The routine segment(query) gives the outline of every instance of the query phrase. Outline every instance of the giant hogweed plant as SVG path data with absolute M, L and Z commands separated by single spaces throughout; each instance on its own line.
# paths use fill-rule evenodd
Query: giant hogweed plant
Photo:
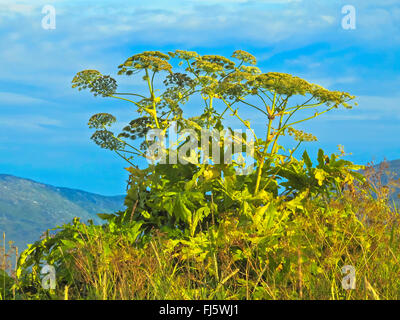
M 195 52 L 177 50 L 166 54 L 156 51 L 147 51 L 130 57 L 118 67 L 120 76 L 142 78 L 146 92 L 120 92 L 115 79 L 96 70 L 85 70 L 77 73 L 71 85 L 79 90 L 89 90 L 96 96 L 126 101 L 139 114 L 119 133 L 112 132 L 111 127 L 117 120 L 111 113 L 94 114 L 89 121 L 89 127 L 95 129 L 92 140 L 101 147 L 112 151 L 129 163 L 130 176 L 125 204 L 128 210 L 111 214 L 99 214 L 108 223 L 102 227 L 89 226 L 93 229 L 102 228 L 110 232 L 134 230 L 135 245 L 154 229 L 167 233 L 170 239 L 191 245 L 196 255 L 205 256 L 214 252 L 209 245 L 217 243 L 215 232 L 205 233 L 227 223 L 227 217 L 231 219 L 261 235 L 275 223 L 288 219 L 290 215 L 303 208 L 303 203 L 308 199 L 315 199 L 325 204 L 333 197 L 338 197 L 345 188 L 354 188 L 354 180 L 364 180 L 356 170 L 362 168 L 342 159 L 343 151 L 339 154 L 325 155 L 324 150 L 319 150 L 315 166 L 306 151 L 299 160 L 293 155 L 302 143 L 317 140 L 313 135 L 296 129 L 296 125 L 306 122 L 335 109 L 352 107 L 354 97 L 345 92 L 331 91 L 286 73 L 271 72 L 263 73 L 256 65 L 256 58 L 243 50 L 235 51 L 230 59 L 216 55 L 200 55 Z M 177 124 L 178 133 L 190 128 L 199 134 L 203 129 L 234 132 L 226 123 L 229 118 L 234 118 L 251 133 L 254 145 L 253 162 L 255 169 L 245 175 L 236 175 L 237 169 L 243 165 L 239 160 L 226 163 L 201 162 L 195 157 L 185 157 L 186 161 L 170 164 L 152 163 L 142 170 L 134 164 L 137 157 L 148 158 L 146 152 L 154 141 L 148 140 L 146 136 L 150 129 L 159 129 L 166 137 L 172 123 Z M 37 242 L 24 252 L 20 260 L 19 276 L 30 266 L 38 266 L 43 259 L 54 263 L 61 260 L 64 250 L 74 248 L 73 241 L 85 239 L 76 220 L 71 227 L 66 227 L 53 238 Z M 265 132 L 259 137 L 245 116 L 249 112 L 265 120 Z M 297 143 L 296 147 L 286 150 L 280 142 L 284 135 L 292 136 Z M 160 151 L 169 155 L 184 150 L 186 141 L 181 141 L 174 150 L 170 147 Z M 219 145 L 222 156 L 229 141 L 223 140 Z M 239 136 L 244 147 L 249 141 L 245 133 Z M 184 116 L 187 109 L 196 114 L 191 117 Z M 213 149 L 211 141 L 200 148 Z M 202 104 L 198 105 L 190 102 L 199 98 Z
M 223 212 L 235 211 L 239 214 L 249 214 L 271 197 L 279 197 L 290 200 L 301 194 L 313 196 L 321 195 L 327 198 L 343 189 L 345 185 L 351 185 L 355 177 L 361 178 L 355 171 L 358 167 L 334 154 L 328 158 L 321 149 L 318 154 L 318 165 L 314 168 L 307 152 L 298 161 L 293 155 L 302 142 L 317 140 L 313 135 L 296 129 L 297 125 L 340 107 L 351 108 L 354 97 L 345 92 L 331 91 L 289 74 L 274 72 L 263 73 L 256 65 L 256 58 L 243 50 L 234 51 L 231 59 L 216 55 L 200 55 L 195 52 L 177 50 L 168 54 L 152 51 L 134 55 L 119 66 L 119 75 L 142 77 L 148 94 L 119 92 L 116 80 L 95 70 L 80 71 L 72 81 L 74 88 L 90 90 L 95 95 L 127 101 L 135 108 L 139 116 L 131 121 L 118 135 L 108 128 L 117 120 L 113 115 L 106 113 L 95 114 L 89 121 L 89 127 L 96 129 L 92 137 L 95 143 L 102 147 L 113 151 L 132 165 L 128 169 L 131 174 L 126 202 L 129 209 L 118 218 L 133 218 L 144 222 L 143 226 L 187 230 L 191 236 L 200 228 L 204 229 L 214 216 Z M 235 175 L 236 167 L 244 165 L 238 161 L 222 164 L 199 163 L 198 158 L 176 164 L 153 164 L 142 170 L 133 164 L 135 157 L 146 157 L 146 151 L 152 142 L 145 138 L 150 129 L 159 129 L 166 136 L 172 123 L 177 123 L 179 132 L 190 128 L 199 133 L 203 129 L 234 132 L 223 125 L 228 117 L 236 118 L 253 135 L 254 147 L 253 161 L 255 170 L 244 176 Z M 243 115 L 251 111 L 265 119 L 266 132 L 264 137 L 257 136 L 250 123 Z M 283 135 L 291 135 L 298 145 L 286 152 L 279 140 Z M 174 151 L 171 147 L 161 151 L 168 154 L 182 151 L 187 141 L 182 141 Z M 195 116 L 185 117 L 185 108 L 198 111 Z M 201 146 L 208 155 L 212 148 L 210 144 Z M 199 96 L 203 105 L 189 104 Z M 244 146 L 249 143 L 244 133 L 240 142 Z M 221 143 L 220 155 L 224 154 L 225 144 Z M 163 79 L 163 87 L 156 87 L 159 81 Z M 303 101 L 294 103 L 299 97 L 303 97 Z M 141 140 L 141 146 L 137 146 L 136 140 Z M 114 216 L 102 216 L 110 220 Z

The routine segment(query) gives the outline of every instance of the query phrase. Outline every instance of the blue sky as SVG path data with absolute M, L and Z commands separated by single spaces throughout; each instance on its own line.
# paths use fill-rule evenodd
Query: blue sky
M 0 132 L 0 173 L 12 174 L 55 185 L 82 189 L 108 195 L 124 193 L 127 175 L 123 168 L 127 165 L 111 152 L 99 148 L 90 141 L 91 132 L 87 127 L 87 119 L 96 112 L 111 112 L 124 123 L 136 116 L 131 108 L 123 102 L 99 98 L 71 89 L 70 82 L 76 72 L 86 69 L 96 69 L 106 74 L 115 75 L 119 64 L 131 55 L 147 50 L 171 51 L 177 49 L 195 50 L 202 54 L 217 54 L 229 56 L 233 50 L 242 49 L 254 53 L 263 72 L 275 71 L 291 73 L 332 90 L 347 91 L 357 96 L 358 107 L 349 111 L 337 110 L 300 128 L 319 137 L 318 142 L 306 146 L 312 155 L 320 146 L 329 152 L 335 152 L 339 143 L 344 146 L 350 160 L 363 164 L 373 161 L 400 159 L 400 0 L 345 0 L 225 0 L 111 1 L 0 0 Z M 56 30 L 44 30 L 41 25 L 43 6 L 51 4 L 56 8 Z M 344 30 L 341 25 L 343 5 L 353 5 L 356 10 L 356 30 Z M 123 85 L 133 91 L 140 90 L 140 81 L 131 78 L 121 80 Z M 255 114 L 245 114 L 258 128 L 262 128 Z

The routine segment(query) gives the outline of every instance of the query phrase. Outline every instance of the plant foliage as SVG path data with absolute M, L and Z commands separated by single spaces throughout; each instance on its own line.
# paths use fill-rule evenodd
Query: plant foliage
M 95 298 L 115 298 L 115 288 L 130 267 L 120 266 L 125 251 L 128 258 L 143 261 L 143 256 L 155 255 L 159 269 L 149 269 L 151 262 L 141 267 L 149 277 L 136 282 L 137 290 L 148 280 L 151 287 L 143 298 L 301 298 L 308 289 L 307 297 L 312 297 L 315 285 L 319 284 L 329 297 L 340 297 L 332 283 L 338 281 L 340 266 L 366 253 L 359 248 L 371 245 L 372 237 L 361 220 L 353 202 L 343 200 L 365 194 L 366 179 L 357 171 L 363 168 L 343 159 L 344 151 L 327 156 L 321 148 L 314 162 L 306 151 L 299 157 L 294 156 L 302 143 L 317 140 L 312 134 L 299 130 L 296 126 L 335 109 L 352 107 L 354 97 L 347 92 L 332 91 L 289 74 L 274 72 L 262 73 L 254 56 L 242 50 L 235 51 L 230 58 L 217 55 L 200 55 L 196 52 L 177 50 L 167 54 L 156 51 L 149 51 L 134 55 L 119 66 L 119 76 L 141 77 L 147 92 L 119 93 L 116 80 L 95 70 L 80 71 L 73 79 L 72 86 L 104 97 L 128 101 L 138 114 L 119 134 L 110 129 L 116 118 L 109 113 L 99 113 L 90 118 L 89 127 L 95 129 L 92 140 L 101 147 L 113 151 L 128 162 L 130 176 L 125 203 L 128 209 L 111 215 L 99 214 L 106 221 L 103 226 L 86 225 L 78 221 L 60 228 L 57 234 L 33 244 L 20 257 L 17 277 L 38 283 L 38 269 L 45 261 L 56 266 L 62 283 L 84 296 L 83 290 L 96 289 Z M 254 143 L 253 170 L 239 176 L 236 171 L 244 165 L 239 161 L 219 164 L 199 161 L 196 157 L 187 157 L 187 163 L 164 164 L 152 163 L 141 169 L 135 163 L 137 157 L 148 158 L 146 153 L 151 143 L 145 135 L 152 129 L 160 129 L 165 137 L 173 122 L 178 125 L 178 133 L 190 128 L 199 134 L 203 129 L 234 132 L 226 123 L 233 118 L 251 132 Z M 188 277 L 195 275 L 198 283 L 180 295 L 162 286 L 179 274 Z M 249 120 L 242 116 L 251 110 L 265 121 L 264 137 L 257 136 Z M 283 136 L 291 136 L 297 145 L 289 150 L 280 143 Z M 165 146 L 163 153 L 183 152 L 186 141 L 180 141 L 175 149 Z M 112 283 L 100 280 L 105 271 L 109 270 L 115 278 Z M 274 290 L 267 285 L 272 278 L 277 285 Z M 243 146 L 248 142 L 246 135 L 241 135 Z M 201 98 L 202 107 L 192 105 Z M 211 142 L 200 147 L 211 150 Z M 230 282 L 233 291 L 223 289 Z M 284 292 L 285 286 L 293 291 L 289 294 Z M 174 269 L 164 266 L 169 260 Z M 325 279 L 312 282 L 319 275 Z M 220 153 L 224 155 L 224 143 L 222 143 Z M 110 264 L 119 271 L 107 269 Z M 104 251 L 96 256 L 99 246 Z M 194 116 L 186 116 L 187 108 Z

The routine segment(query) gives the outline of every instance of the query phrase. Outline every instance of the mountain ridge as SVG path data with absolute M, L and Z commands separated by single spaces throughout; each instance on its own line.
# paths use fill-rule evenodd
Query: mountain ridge
M 5 232 L 8 240 L 14 241 L 17 246 L 24 249 L 28 243 L 31 243 L 39 239 L 40 235 L 48 229 L 71 221 L 74 217 L 78 217 L 84 220 L 92 220 L 96 223 L 100 223 L 101 219 L 97 215 L 97 213 L 112 213 L 117 211 L 124 210 L 124 200 L 125 196 L 121 195 L 113 196 L 105 196 L 77 189 L 53 186 L 30 179 L 23 178 L 8 174 L 0 174 L 0 233 Z

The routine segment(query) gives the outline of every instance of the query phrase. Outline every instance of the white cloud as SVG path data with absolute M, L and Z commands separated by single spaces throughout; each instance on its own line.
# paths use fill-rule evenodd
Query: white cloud
M 322 15 L 321 18 L 329 24 L 333 24 L 335 21 L 336 20 L 335 17 L 331 16 Z
M 319 78 L 307 77 L 307 81 L 318 84 L 328 89 L 332 90 L 334 89 L 333 87 L 339 84 L 352 84 L 358 81 L 359 80 L 357 77 L 353 76 L 347 76 L 343 77 L 321 77 Z
M 13 16 L 17 14 L 19 15 L 23 15 L 27 16 L 32 14 L 34 12 L 37 7 L 37 3 L 32 5 L 32 1 L 24 1 L 4 0 L 0 0 L 0 16 Z
M 48 101 L 21 94 L 17 94 L 9 92 L 0 92 L 0 101 L 1 105 L 25 105 L 25 106 L 41 104 L 48 103 Z
M 10 128 L 14 130 L 22 130 L 31 132 L 44 131 L 46 130 L 46 126 L 57 126 L 57 127 L 61 125 L 61 121 L 57 119 L 53 119 L 45 116 L 25 115 L 14 115 L 0 118 L 0 126 L 3 128 Z
M 334 120 L 345 120 L 368 121 L 378 121 L 379 124 L 382 125 L 383 121 L 400 120 L 400 97 L 391 97 L 365 96 L 358 96 L 355 101 L 357 101 L 359 105 L 349 110 L 345 109 L 339 110 L 335 110 L 335 112 L 324 115 L 321 119 L 329 121 Z

